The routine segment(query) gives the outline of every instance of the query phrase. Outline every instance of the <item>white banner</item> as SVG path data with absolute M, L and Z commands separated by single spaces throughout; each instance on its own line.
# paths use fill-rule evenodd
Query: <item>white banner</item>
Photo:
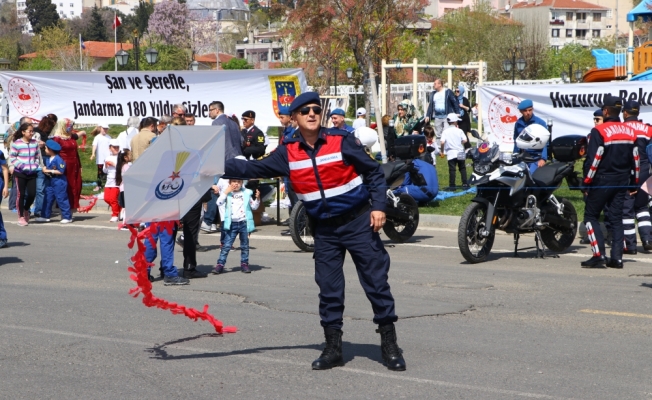
M 79 123 L 99 124 L 104 123 L 125 125 L 130 116 L 142 117 L 151 116 L 159 118 L 163 115 L 172 115 L 173 104 L 184 103 L 189 113 L 195 114 L 197 125 L 210 125 L 209 104 L 213 101 L 223 101 L 227 115 L 234 114 L 240 119 L 243 112 L 250 110 L 256 111 L 256 125 L 264 131 L 269 126 L 280 126 L 276 113 L 279 109 L 288 107 L 293 99 L 308 87 L 302 69 L 280 69 L 273 70 L 190 71 L 93 72 L 44 72 L 0 71 L 0 83 L 8 100 L 10 121 L 16 121 L 24 115 L 38 119 L 52 112 L 60 118 L 68 117 Z
M 593 113 L 600 108 L 603 97 L 610 94 L 622 97 L 625 101 L 630 100 L 639 101 L 641 109 L 639 118 L 646 122 L 652 122 L 652 81 L 639 81 L 637 82 L 598 83 L 519 86 L 482 86 L 478 87 L 481 98 L 483 122 L 485 131 L 496 135 L 496 139 L 501 141 L 507 150 L 513 148 L 513 140 L 514 124 L 521 115 L 517 108 L 518 103 L 524 99 L 532 99 L 534 106 L 534 114 L 546 121 L 551 118 L 553 123 L 552 138 L 567 135 L 588 135 L 593 126 Z

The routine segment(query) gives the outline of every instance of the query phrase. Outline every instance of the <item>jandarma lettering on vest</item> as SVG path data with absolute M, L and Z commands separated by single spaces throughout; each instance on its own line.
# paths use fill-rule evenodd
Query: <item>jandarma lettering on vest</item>
M 611 137 L 615 135 L 625 135 L 633 138 L 636 136 L 634 130 L 630 126 L 621 124 L 613 124 L 604 128 L 604 131 L 607 137 Z
M 603 102 L 603 98 L 612 94 L 610 93 L 578 94 L 579 93 L 560 94 L 560 92 L 550 92 L 550 99 L 554 108 L 572 108 L 595 107 L 600 107 Z M 626 90 L 620 90 L 618 96 L 627 101 L 638 101 L 641 106 L 645 106 L 652 105 L 652 92 L 645 92 L 641 87 L 637 91 L 630 92 Z

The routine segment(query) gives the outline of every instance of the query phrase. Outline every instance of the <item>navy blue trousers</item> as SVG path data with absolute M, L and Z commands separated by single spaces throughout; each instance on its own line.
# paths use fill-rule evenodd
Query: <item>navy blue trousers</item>
M 368 211 L 349 223 L 339 227 L 321 226 L 316 221 L 315 236 L 315 249 L 313 257 L 315 261 L 315 279 L 320 290 L 319 297 L 320 301 L 319 310 L 322 326 L 334 329 L 341 329 L 343 325 L 343 319 L 345 292 L 345 282 L 343 268 L 346 252 L 348 251 L 356 267 L 359 279 L 367 297 L 371 303 L 374 315 L 373 322 L 382 325 L 395 322 L 398 318 L 395 314 L 395 304 L 388 282 L 388 273 L 390 265 L 390 259 L 378 233 L 374 233 L 370 224 L 370 212 Z
M 617 260 L 622 260 L 624 245 L 623 214 L 625 197 L 628 191 L 629 177 L 619 180 L 597 179 L 592 183 L 587 195 L 584 217 L 584 221 L 594 256 L 606 256 L 605 251 L 605 243 L 598 219 L 600 214 L 606 206 L 608 212 L 605 213 L 605 218 L 607 218 L 612 232 L 612 238 L 611 257 Z

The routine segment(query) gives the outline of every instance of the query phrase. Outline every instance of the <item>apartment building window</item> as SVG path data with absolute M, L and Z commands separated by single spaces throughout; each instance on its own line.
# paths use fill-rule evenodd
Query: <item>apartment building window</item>
M 578 23 L 585 23 L 586 21 L 586 13 L 576 13 L 576 19 Z
M 600 30 L 592 30 L 592 37 L 595 38 L 600 38 Z
M 593 13 L 593 21 L 596 22 L 600 22 L 601 20 L 601 13 Z
M 612 10 L 610 9 L 608 10 L 607 10 L 606 14 L 606 18 L 612 18 Z
M 60 7 L 63 7 L 63 3 L 60 3 Z
M 606 25 L 606 29 L 611 29 L 612 27 L 612 25 Z
M 551 49 L 555 51 L 558 51 L 560 47 L 561 46 L 555 45 L 550 47 L 552 48 Z
M 577 29 L 575 33 L 576 38 L 579 39 L 585 39 L 587 34 L 587 30 L 585 29 Z
M 559 19 L 559 16 L 557 12 L 552 11 L 551 14 L 551 20 L 555 20 Z
M 551 37 L 559 37 L 560 31 L 560 29 L 552 29 Z
M 567 12 L 566 15 L 566 20 L 569 21 L 573 21 L 573 17 L 574 13 L 572 12 Z
M 573 30 L 571 29 L 566 29 L 566 37 L 569 38 L 573 37 Z
M 74 3 L 70 3 L 70 7 L 73 8 L 74 8 Z
M 73 16 L 74 16 L 74 11 L 70 11 L 70 15 Z

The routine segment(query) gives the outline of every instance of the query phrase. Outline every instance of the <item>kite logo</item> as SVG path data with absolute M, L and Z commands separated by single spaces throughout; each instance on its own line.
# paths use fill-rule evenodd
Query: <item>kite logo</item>
M 180 152 L 176 154 L 175 170 L 172 175 L 162 180 L 157 186 L 155 192 L 156 197 L 161 200 L 168 200 L 178 195 L 182 190 L 184 186 L 184 181 L 180 175 L 180 171 L 190 155 L 190 152 Z
M 41 102 L 40 96 L 34 85 L 28 80 L 21 78 L 12 78 L 8 84 L 8 93 L 13 105 L 20 114 L 26 116 L 30 116 L 35 114 L 39 110 Z

